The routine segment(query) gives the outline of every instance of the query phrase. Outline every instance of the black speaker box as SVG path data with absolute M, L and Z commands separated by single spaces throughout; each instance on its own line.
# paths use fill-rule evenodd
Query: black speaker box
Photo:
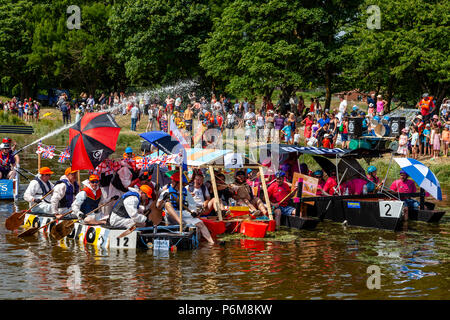
M 391 129 L 390 132 L 390 136 L 393 137 L 397 137 L 401 135 L 402 128 L 403 129 L 404 129 L 406 125 L 406 118 L 404 117 L 394 117 L 390 118 L 390 124 L 389 124 Z
M 350 136 L 350 137 L 355 138 L 362 136 L 363 131 L 362 126 L 363 118 L 359 117 L 350 117 L 348 121 L 348 132 Z

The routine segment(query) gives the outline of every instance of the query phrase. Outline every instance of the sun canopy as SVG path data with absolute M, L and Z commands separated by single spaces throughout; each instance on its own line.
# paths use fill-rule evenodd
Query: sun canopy
M 422 188 L 433 196 L 436 200 L 442 200 L 442 194 L 440 184 L 438 180 L 431 170 L 426 166 L 420 162 L 414 159 L 408 158 L 393 158 L 399 165 L 411 178 L 414 181 Z
M 334 148 L 332 149 L 320 147 L 308 147 L 292 145 L 284 144 L 268 144 L 266 145 L 255 147 L 260 149 L 264 149 L 268 151 L 277 153 L 281 156 L 287 155 L 292 153 L 303 154 L 308 154 L 317 156 L 332 157 L 342 157 L 365 158 L 380 157 L 384 153 L 391 152 L 391 150 L 376 150 L 361 148 L 356 149 L 352 150 L 348 149 Z

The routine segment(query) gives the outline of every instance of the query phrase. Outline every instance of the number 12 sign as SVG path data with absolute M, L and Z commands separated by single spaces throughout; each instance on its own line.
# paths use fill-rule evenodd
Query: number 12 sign
M 379 201 L 379 203 L 380 217 L 397 218 L 399 218 L 401 214 L 403 205 L 403 201 Z

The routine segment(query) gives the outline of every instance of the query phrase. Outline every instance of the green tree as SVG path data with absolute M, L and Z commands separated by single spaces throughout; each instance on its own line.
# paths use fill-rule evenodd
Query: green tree
M 135 1 L 127 0 L 115 5 L 109 22 L 112 32 L 111 37 L 120 50 L 117 54 L 118 61 L 124 64 L 127 77 L 133 85 L 144 86 L 166 83 L 185 78 L 194 78 L 202 76 L 202 70 L 199 66 L 199 45 L 204 41 L 211 26 L 209 1 L 201 0 L 190 1 L 186 0 L 173 0 L 163 1 L 153 0 L 145 1 L 141 0 Z M 213 10 L 220 11 L 215 5 Z
M 222 16 L 214 20 L 213 32 L 201 48 L 201 65 L 211 77 L 227 82 L 227 89 L 236 94 L 244 92 L 252 95 L 256 93 L 270 96 L 275 88 L 280 88 L 282 93 L 282 101 L 286 101 L 298 88 L 307 87 L 309 83 L 325 86 L 327 94 L 326 107 L 330 106 L 333 79 L 340 70 L 342 62 L 340 50 L 347 36 L 344 31 L 357 11 L 360 1 L 280 1 L 268 0 L 256 2 L 247 0 L 236 0 L 224 9 Z
M 450 72 L 449 47 L 450 31 L 449 22 L 450 2 L 442 0 L 427 1 L 421 0 L 368 0 L 361 9 L 359 20 L 352 33 L 352 38 L 345 49 L 346 55 L 351 63 L 347 65 L 344 76 L 352 78 L 355 85 L 364 90 L 375 90 L 384 93 L 389 103 L 394 94 L 402 100 L 411 104 L 415 104 L 423 92 L 427 92 L 434 96 L 439 104 L 448 92 Z M 369 5 L 376 5 L 380 8 L 381 18 L 381 29 L 372 29 L 367 27 L 367 21 L 370 15 L 366 10 Z
M 15 93 L 19 93 L 22 98 L 28 97 L 32 94 L 33 84 L 35 82 L 36 76 L 32 69 L 27 65 L 28 56 L 31 51 L 32 39 L 32 29 L 29 24 L 23 22 L 28 18 L 27 14 L 31 9 L 33 5 L 32 1 L 23 0 L 14 2 L 5 0 L 0 0 L 0 78 L 3 84 L 8 84 L 8 89 Z

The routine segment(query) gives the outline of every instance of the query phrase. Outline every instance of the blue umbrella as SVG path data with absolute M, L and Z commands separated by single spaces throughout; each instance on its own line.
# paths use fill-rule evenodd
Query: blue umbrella
M 418 184 L 420 188 L 422 188 L 433 196 L 436 200 L 442 200 L 442 193 L 439 181 L 430 169 L 426 166 L 420 162 L 414 159 L 408 158 L 393 158 L 405 172 Z
M 139 135 L 144 139 L 149 142 L 160 150 L 167 154 L 177 154 L 181 153 L 183 160 L 183 170 L 187 170 L 186 162 L 187 162 L 186 152 L 184 148 L 179 141 L 168 134 L 164 132 L 160 131 L 153 131 L 149 132 L 143 133 Z

